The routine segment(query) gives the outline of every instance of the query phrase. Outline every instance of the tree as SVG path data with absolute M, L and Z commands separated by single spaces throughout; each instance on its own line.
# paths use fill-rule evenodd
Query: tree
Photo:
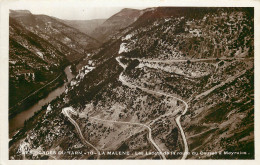
M 132 70 L 133 69 L 137 66 L 138 66 L 140 62 L 139 61 L 135 59 L 136 60 L 131 61 L 127 67 L 126 69 L 128 70 Z

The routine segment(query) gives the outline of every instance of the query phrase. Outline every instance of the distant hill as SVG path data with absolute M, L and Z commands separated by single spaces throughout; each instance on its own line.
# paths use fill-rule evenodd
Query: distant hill
M 95 38 L 95 36 L 91 36 L 92 31 L 93 33 L 93 30 L 102 24 L 107 20 L 105 19 L 101 19 L 85 20 L 62 20 L 60 19 L 58 20 L 65 24 L 69 26 L 79 30 L 79 31 L 88 35 L 89 35 L 94 38 Z
M 106 41 L 114 34 L 119 30 L 124 28 L 128 26 L 138 19 L 141 15 L 143 12 L 142 10 L 132 9 L 127 8 L 123 9 L 119 12 L 109 18 L 102 24 L 95 29 L 91 34 L 91 35 L 100 41 L 104 42 Z

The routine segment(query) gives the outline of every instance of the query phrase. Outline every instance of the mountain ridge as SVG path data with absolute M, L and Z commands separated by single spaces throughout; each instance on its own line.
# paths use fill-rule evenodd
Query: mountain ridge
M 83 20 L 66 20 L 55 18 L 56 19 L 61 22 L 69 26 L 73 27 L 86 34 L 92 37 L 92 38 L 96 38 L 93 36 L 91 36 L 91 34 L 95 28 L 101 25 L 106 19 L 99 19 Z
M 126 27 L 131 24 L 138 19 L 138 17 L 142 14 L 142 10 L 134 9 L 130 9 L 124 8 L 126 9 L 123 9 L 119 12 L 115 14 L 110 17 L 102 24 L 98 27 L 92 32 L 92 36 L 96 36 L 97 39 L 101 41 L 105 42 L 114 35 L 117 31 Z
M 49 150 L 76 151 L 80 150 L 88 152 L 94 149 L 102 152 L 111 151 L 115 152 L 120 151 L 135 153 L 152 153 L 142 155 L 100 155 L 100 159 L 160 159 L 160 155 L 154 153 L 160 151 L 173 154 L 165 154 L 165 159 L 254 159 L 254 68 L 254 8 L 223 8 L 161 7 L 148 9 L 135 21 L 126 27 L 110 33 L 112 37 L 99 48 L 80 61 L 77 66 L 80 70 L 61 96 L 51 101 L 26 122 L 23 128 L 11 139 L 9 147 L 9 159 L 96 159 L 95 155 L 74 154 L 54 155 L 50 156 L 44 155 L 22 154 L 21 150 L 32 151 L 44 149 Z M 133 126 L 132 122 L 149 126 L 149 131 L 143 127 Z M 225 151 L 235 152 L 239 151 L 244 154 L 224 155 Z M 66 110 L 73 109 L 73 114 L 67 115 Z M 84 140 L 93 146 L 85 145 Z M 132 123 L 127 125 L 121 123 Z M 150 141 L 152 136 L 154 142 Z
M 49 26 L 45 23 L 50 22 L 48 23 L 53 23 L 53 25 L 58 25 L 57 28 L 64 26 L 66 29 L 67 30 L 75 31 L 77 33 L 83 36 L 87 39 L 83 39 L 86 41 L 90 40 L 89 41 L 90 46 L 95 48 L 99 46 L 99 41 L 81 32 L 77 29 L 73 27 L 67 25 L 62 22 L 56 20 L 58 19 L 42 14 L 37 15 L 31 14 L 25 14 L 18 11 L 12 10 L 10 14 L 10 17 L 14 17 L 19 23 L 20 20 L 20 22 L 22 21 L 24 25 L 28 26 L 32 28 L 37 28 L 43 32 L 46 31 L 46 26 Z M 74 37 L 75 40 L 80 43 L 80 40 Z M 63 31 L 63 29 L 58 29 L 61 31 Z M 69 35 L 68 33 L 65 35 Z M 87 48 L 82 48 L 85 49 Z M 93 48 L 88 48 L 91 49 Z M 86 44 L 85 46 L 87 46 Z M 44 21 L 46 22 L 43 22 Z
M 86 56 L 94 48 L 98 47 L 100 43 L 97 40 L 90 37 L 74 28 L 64 24 L 46 15 L 34 15 L 28 10 L 10 10 L 9 25 L 9 64 L 10 62 L 9 71 L 9 77 L 10 81 L 9 85 L 9 105 L 12 109 L 9 109 L 9 116 L 13 116 L 21 110 L 25 109 L 30 106 L 45 95 L 48 92 L 61 85 L 66 78 L 63 71 L 66 66 Z M 43 86 L 52 80 L 59 75 L 60 75 L 57 80 L 46 88 L 37 93 L 38 96 L 32 97 L 26 100 L 20 105 L 14 107 L 19 101 Z M 29 85 L 32 88 L 28 88 Z

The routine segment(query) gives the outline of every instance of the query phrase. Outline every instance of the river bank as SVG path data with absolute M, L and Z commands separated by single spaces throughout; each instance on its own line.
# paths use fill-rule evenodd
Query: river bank
M 48 83 L 37 90 L 33 92 L 26 97 L 22 100 L 13 106 L 9 108 L 9 119 L 11 119 L 23 111 L 24 111 L 29 108 L 35 104 L 41 99 L 42 99 L 47 96 L 50 92 L 63 85 L 66 80 L 66 74 L 64 73 L 60 73 L 62 74 L 57 75 L 55 79 L 52 80 Z
M 9 137 L 13 137 L 11 136 L 14 135 L 16 131 L 22 127 L 23 127 L 25 121 L 27 120 L 34 115 L 35 112 L 39 111 L 42 107 L 43 106 L 47 104 L 57 97 L 61 95 L 65 90 L 66 85 L 71 81 L 71 79 L 75 77 L 76 76 L 72 74 L 70 68 L 70 66 L 67 66 L 64 70 L 63 74 L 61 75 L 65 75 L 57 79 L 57 81 L 50 85 L 47 90 L 45 88 L 44 92 L 41 92 L 41 94 L 37 94 L 37 98 L 34 97 L 36 96 L 30 97 L 35 100 L 37 99 L 40 101 L 35 102 L 35 103 L 22 111 L 20 110 L 19 112 L 13 113 L 12 117 L 9 116 Z M 67 80 L 65 83 L 64 80 L 67 79 Z

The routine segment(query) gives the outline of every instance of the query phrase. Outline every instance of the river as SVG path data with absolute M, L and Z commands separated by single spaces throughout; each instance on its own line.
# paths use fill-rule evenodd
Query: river
M 35 104 L 28 109 L 24 111 L 21 112 L 14 117 L 10 119 L 9 120 L 9 133 L 14 133 L 14 131 L 24 126 L 24 121 L 28 119 L 35 114 L 34 113 L 34 112 L 39 111 L 43 105 L 44 105 L 50 102 L 58 96 L 59 96 L 65 91 L 65 87 L 75 76 L 70 71 L 70 66 L 67 66 L 64 70 L 64 71 L 66 74 L 68 81 L 61 86 L 57 88 L 51 92 L 44 98 L 40 100 Z M 11 136 L 10 134 L 9 136 Z

